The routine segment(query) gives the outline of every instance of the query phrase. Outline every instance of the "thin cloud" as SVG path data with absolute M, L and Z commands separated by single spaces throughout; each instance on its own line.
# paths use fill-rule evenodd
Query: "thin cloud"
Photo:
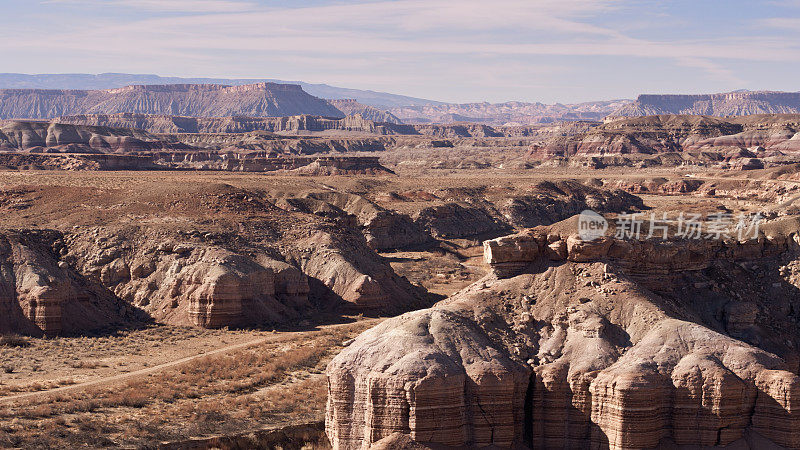
M 655 80 L 666 69 L 690 77 L 693 85 L 747 88 L 747 78 L 731 68 L 736 67 L 800 63 L 800 42 L 788 33 L 774 30 L 800 29 L 800 18 L 750 18 L 739 27 L 734 24 L 714 35 L 698 32 L 694 39 L 691 31 L 670 34 L 668 26 L 652 32 L 646 27 L 632 27 L 630 18 L 643 8 L 640 3 L 620 0 L 497 0 L 491 3 L 480 0 L 392 0 L 281 5 L 229 0 L 49 0 L 63 4 L 106 5 L 93 14 L 77 14 L 51 28 L 32 23 L 30 32 L 16 33 L 13 29 L 0 27 L 0 54 L 7 54 L 6 61 L 19 61 L 19 55 L 63 55 L 65 61 L 84 61 L 97 67 L 97 71 L 119 70 L 118 62 L 131 59 L 125 66 L 157 73 L 183 71 L 188 75 L 209 75 L 209 68 L 221 75 L 300 79 L 307 81 L 348 83 L 375 89 L 397 86 L 433 86 L 448 77 L 460 80 L 447 88 L 473 91 L 482 85 L 505 84 L 509 90 L 551 82 L 557 86 L 563 77 L 601 59 L 624 59 Z M 117 9 L 153 9 L 148 15 L 119 15 Z M 665 16 L 664 21 L 681 17 Z
M 255 9 L 257 5 L 253 3 L 249 2 L 222 0 L 48 0 L 43 3 L 58 4 L 70 4 L 91 6 L 97 8 L 121 8 L 160 12 L 216 13 L 233 12 L 241 12 Z

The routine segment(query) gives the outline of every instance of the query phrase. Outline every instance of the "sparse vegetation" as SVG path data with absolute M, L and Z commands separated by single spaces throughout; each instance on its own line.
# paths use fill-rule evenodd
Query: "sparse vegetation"
M 2 334 L 0 337 L 0 347 L 8 347 L 21 348 L 28 347 L 30 344 L 28 338 L 14 334 Z
M 375 322 L 364 322 L 325 331 L 308 332 L 298 336 L 276 333 L 270 342 L 224 354 L 203 357 L 183 365 L 120 384 L 35 397 L 23 405 L 0 409 L 0 447 L 27 446 L 39 447 L 100 445 L 94 436 L 102 435 L 106 446 L 146 446 L 162 441 L 214 434 L 235 433 L 281 422 L 321 420 L 326 396 L 326 381 L 323 371 L 326 363 L 341 349 L 341 345 Z M 56 385 L 36 386 L 49 389 Z

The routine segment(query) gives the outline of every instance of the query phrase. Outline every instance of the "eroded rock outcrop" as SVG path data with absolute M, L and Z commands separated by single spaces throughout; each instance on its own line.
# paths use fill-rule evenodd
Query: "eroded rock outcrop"
M 414 221 L 438 238 L 458 238 L 480 236 L 498 236 L 509 232 L 514 229 L 522 229 L 535 226 L 552 224 L 577 214 L 586 209 L 607 212 L 619 212 L 643 208 L 642 199 L 620 190 L 605 190 L 572 181 L 559 181 L 557 182 L 542 182 L 530 187 L 524 194 L 510 195 L 500 187 L 493 193 L 486 187 L 475 190 L 459 190 L 441 193 L 442 203 L 424 208 L 413 215 Z
M 355 311 L 390 314 L 425 306 L 428 302 L 427 297 L 422 290 L 413 286 L 405 279 L 397 275 L 388 263 L 367 247 L 365 240 L 351 235 L 339 235 L 318 230 L 306 238 L 299 240 L 286 250 L 287 258 L 305 273 L 322 284 L 339 299 L 345 302 L 345 308 Z
M 278 204 L 286 209 L 296 210 L 326 217 L 333 217 L 345 219 L 350 216 L 354 218 L 357 225 L 361 227 L 368 245 L 375 250 L 387 250 L 429 244 L 433 242 L 433 238 L 420 226 L 411 220 L 409 216 L 385 209 L 361 196 L 342 192 L 313 192 L 297 196 L 290 196 L 279 199 Z M 354 226 L 349 224 L 344 220 L 343 225 Z
M 49 336 L 91 331 L 134 322 L 143 318 L 135 311 L 101 286 L 83 277 L 65 262 L 61 260 L 58 250 L 63 247 L 63 238 L 59 233 L 52 231 L 4 231 L 0 237 L 0 333 L 20 333 Z
M 627 242 L 605 239 L 589 242 L 558 232 L 554 226 L 486 242 L 486 258 L 496 272 L 430 309 L 405 314 L 364 333 L 329 364 L 328 436 L 336 448 L 363 448 L 399 432 L 420 443 L 470 447 L 526 445 L 535 448 L 597 448 L 630 449 L 685 445 L 753 447 L 753 442 L 769 442 L 792 449 L 800 445 L 797 402 L 800 387 L 797 322 L 800 290 L 783 266 L 798 257 L 797 237 L 766 234 L 753 242 Z

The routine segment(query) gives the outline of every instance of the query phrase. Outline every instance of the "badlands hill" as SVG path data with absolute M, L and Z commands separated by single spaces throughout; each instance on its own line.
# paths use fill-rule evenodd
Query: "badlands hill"
M 797 268 L 798 235 L 783 235 L 777 222 L 760 239 L 738 243 L 708 240 L 624 241 L 605 237 L 589 243 L 576 237 L 577 223 L 571 221 L 485 242 L 485 258 L 494 272 L 434 307 L 398 316 L 361 335 L 328 365 L 329 393 L 326 428 L 334 448 L 357 449 L 375 443 L 377 448 L 437 448 L 437 444 L 461 448 L 607 448 L 615 450 L 653 448 L 800 448 L 797 401 L 800 391 L 797 314 L 800 309 Z M 392 443 L 405 442 L 406 447 L 392 447 Z
M 590 207 L 600 211 L 619 212 L 643 207 L 641 199 L 619 190 L 604 190 L 573 182 L 545 183 L 512 193 L 506 190 L 487 200 L 485 193 L 453 192 L 454 200 L 441 191 L 435 205 L 424 201 L 415 215 L 384 208 L 368 198 L 385 181 L 364 179 L 348 183 L 365 194 L 332 189 L 313 180 L 246 178 L 247 188 L 205 181 L 212 174 L 156 176 L 145 172 L 140 175 L 120 175 L 128 180 L 142 179 L 122 189 L 81 186 L 34 186 L 3 191 L 0 242 L 0 333 L 68 334 L 115 327 L 138 320 L 212 328 L 228 326 L 294 324 L 317 315 L 345 311 L 387 315 L 427 306 L 435 298 L 400 275 L 375 252 L 434 245 L 441 236 L 460 238 L 486 234 L 497 236 L 521 227 L 555 222 Z M 96 176 L 83 174 L 78 178 L 91 181 Z
M 747 91 L 699 95 L 640 95 L 635 102 L 627 104 L 610 114 L 610 118 L 673 114 L 726 116 L 741 116 L 759 114 L 773 114 L 800 113 L 800 92 Z
M 226 116 L 247 116 L 268 117 L 307 114 L 335 117 L 344 117 L 343 113 L 325 101 L 307 94 L 300 86 L 270 83 L 260 83 L 243 86 L 207 85 L 136 85 L 106 90 L 54 90 L 14 89 L 0 90 L 0 119 L 48 119 L 65 115 L 103 113 L 108 114 L 121 113 L 164 114 L 203 117 Z

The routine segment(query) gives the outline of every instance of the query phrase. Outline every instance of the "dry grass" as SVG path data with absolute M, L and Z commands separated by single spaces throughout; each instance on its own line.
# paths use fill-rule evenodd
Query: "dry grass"
M 0 347 L 7 347 L 22 348 L 30 346 L 30 341 L 26 338 L 18 335 L 12 334 L 4 334 L 0 336 Z
M 367 328 L 367 324 L 355 324 L 343 328 L 288 336 L 270 343 L 195 360 L 185 365 L 116 386 L 50 396 L 23 405 L 0 409 L 0 447 L 48 448 L 52 447 L 105 446 L 148 447 L 161 441 L 176 440 L 212 434 L 232 434 L 286 422 L 319 420 L 323 417 L 326 394 L 326 380 L 322 371 L 327 363 L 341 348 L 341 344 Z

